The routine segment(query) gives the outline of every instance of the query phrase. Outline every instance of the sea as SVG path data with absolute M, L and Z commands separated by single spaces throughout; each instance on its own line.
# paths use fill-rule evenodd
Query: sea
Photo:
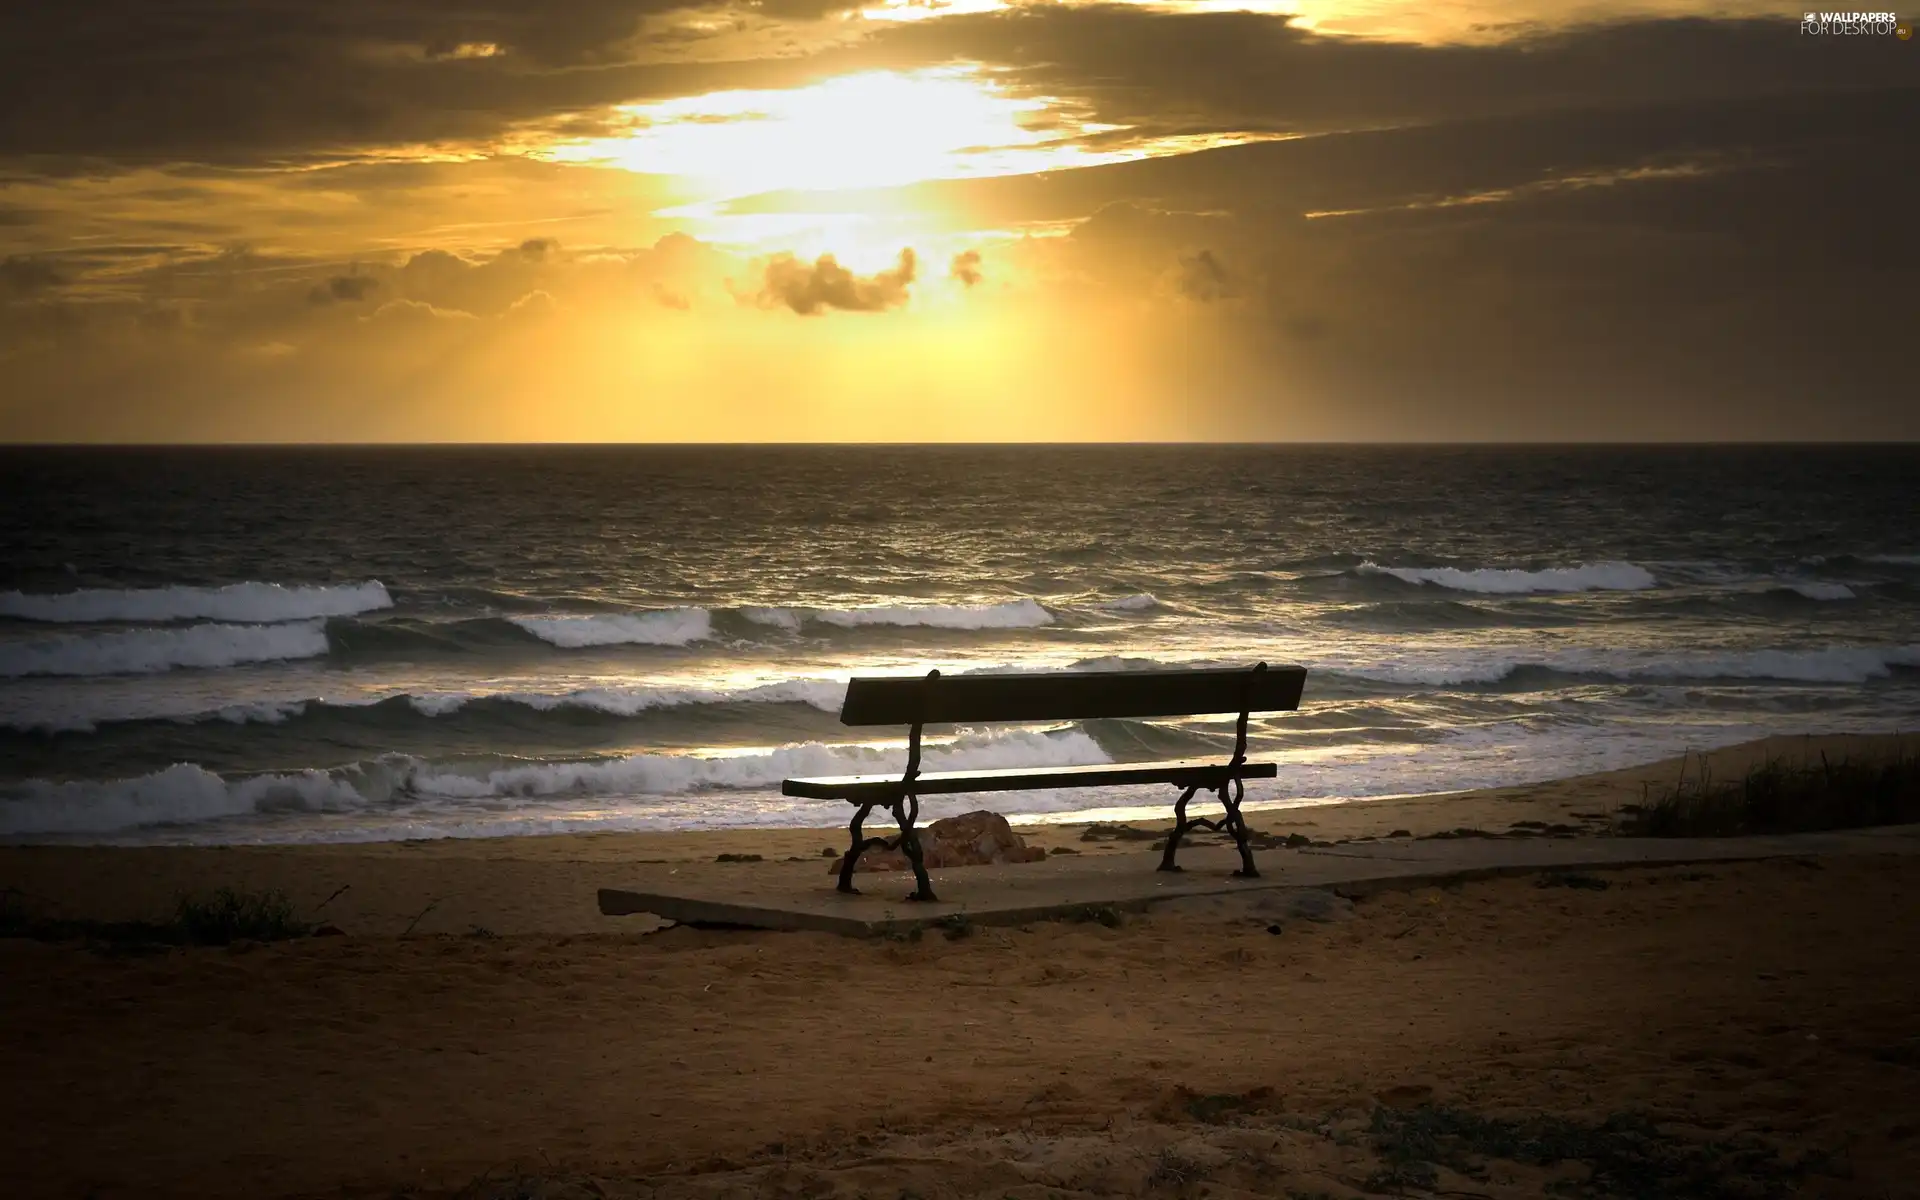
M 197 844 L 327 842 L 844 823 L 844 804 L 781 797 L 783 777 L 899 770 L 905 730 L 840 725 L 845 680 L 856 675 L 1300 663 L 1309 673 L 1300 711 L 1255 716 L 1249 738 L 1280 773 L 1247 789 L 1254 809 L 1517 784 L 1636 764 L 1767 735 L 1920 729 L 1920 447 L 1063 446 L 552 447 L 0 449 L 0 840 Z M 1221 753 L 1232 745 L 1232 717 L 931 729 L 926 769 L 1085 764 Z M 932 815 L 990 806 L 1019 821 L 1165 811 L 1169 788 L 1133 787 L 935 798 Z

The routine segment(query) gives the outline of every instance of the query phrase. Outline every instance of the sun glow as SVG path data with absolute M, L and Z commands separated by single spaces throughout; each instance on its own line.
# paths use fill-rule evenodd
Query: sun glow
M 653 214 L 706 241 L 754 252 L 832 253 L 873 270 L 890 262 L 902 245 L 945 238 L 937 253 L 953 253 L 970 224 L 964 214 L 926 211 L 919 200 L 884 190 L 930 181 L 1053 171 L 1173 154 L 1287 135 L 1234 133 L 1129 138 L 1127 127 L 1095 122 L 1083 106 L 1059 98 L 1016 94 L 976 66 L 951 66 L 910 71 L 867 71 L 792 89 L 735 90 L 619 107 L 620 133 L 565 142 L 532 151 L 536 157 L 674 178 L 693 199 Z M 830 204 L 770 194 L 844 192 Z M 758 196 L 750 206 L 731 203 Z
M 1076 115 L 1056 100 L 1012 95 L 971 67 L 942 67 L 910 72 L 876 71 L 840 77 L 807 87 L 779 90 L 735 90 L 619 108 L 628 126 L 622 134 L 554 146 L 542 156 L 558 161 L 597 163 L 687 179 L 719 198 L 767 191 L 888 187 L 933 179 L 1013 173 L 1099 161 L 1078 144 L 1086 135 L 1113 130 Z

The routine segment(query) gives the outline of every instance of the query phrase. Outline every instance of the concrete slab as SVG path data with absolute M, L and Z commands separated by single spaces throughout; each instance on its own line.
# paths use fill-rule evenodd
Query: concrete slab
M 1037 863 L 958 868 L 929 873 L 940 901 L 924 904 L 903 899 L 913 882 L 905 873 L 864 873 L 856 879 L 864 894 L 842 896 L 822 863 L 755 864 L 750 871 L 727 864 L 687 864 L 653 876 L 636 889 L 600 888 L 599 909 L 607 916 L 647 913 L 675 921 L 782 930 L 813 930 L 855 936 L 892 934 L 962 918 L 973 924 L 1018 924 L 1108 910 L 1139 911 L 1173 898 L 1238 894 L 1288 888 L 1336 888 L 1348 896 L 1386 888 L 1554 869 L 1611 869 L 1833 854 L 1920 854 L 1920 825 L 1873 830 L 1716 839 L 1506 838 L 1383 841 L 1257 852 L 1260 879 L 1233 879 L 1237 856 L 1230 846 L 1201 845 L 1182 850 L 1183 873 L 1158 873 L 1154 851 L 1057 857 Z

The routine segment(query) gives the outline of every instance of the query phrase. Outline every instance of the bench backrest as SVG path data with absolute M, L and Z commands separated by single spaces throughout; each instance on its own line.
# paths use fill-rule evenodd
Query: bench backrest
M 843 725 L 868 725 L 1135 718 L 1298 709 L 1306 672 L 1299 666 L 1278 666 L 1260 670 L 1245 668 L 1210 668 L 1131 671 L 966 674 L 934 677 L 861 677 L 851 679 L 841 714 Z

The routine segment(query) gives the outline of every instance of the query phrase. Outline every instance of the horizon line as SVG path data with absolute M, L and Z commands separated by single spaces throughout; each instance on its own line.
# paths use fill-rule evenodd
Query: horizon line
M 1391 440 L 1387 439 L 1317 440 L 943 441 L 453 441 L 192 441 L 170 442 L 57 441 L 0 441 L 0 453 L 29 450 L 331 450 L 631 449 L 1025 449 L 1190 448 L 1533 448 L 1920 447 L 1920 438 L 1800 439 L 1631 439 Z

